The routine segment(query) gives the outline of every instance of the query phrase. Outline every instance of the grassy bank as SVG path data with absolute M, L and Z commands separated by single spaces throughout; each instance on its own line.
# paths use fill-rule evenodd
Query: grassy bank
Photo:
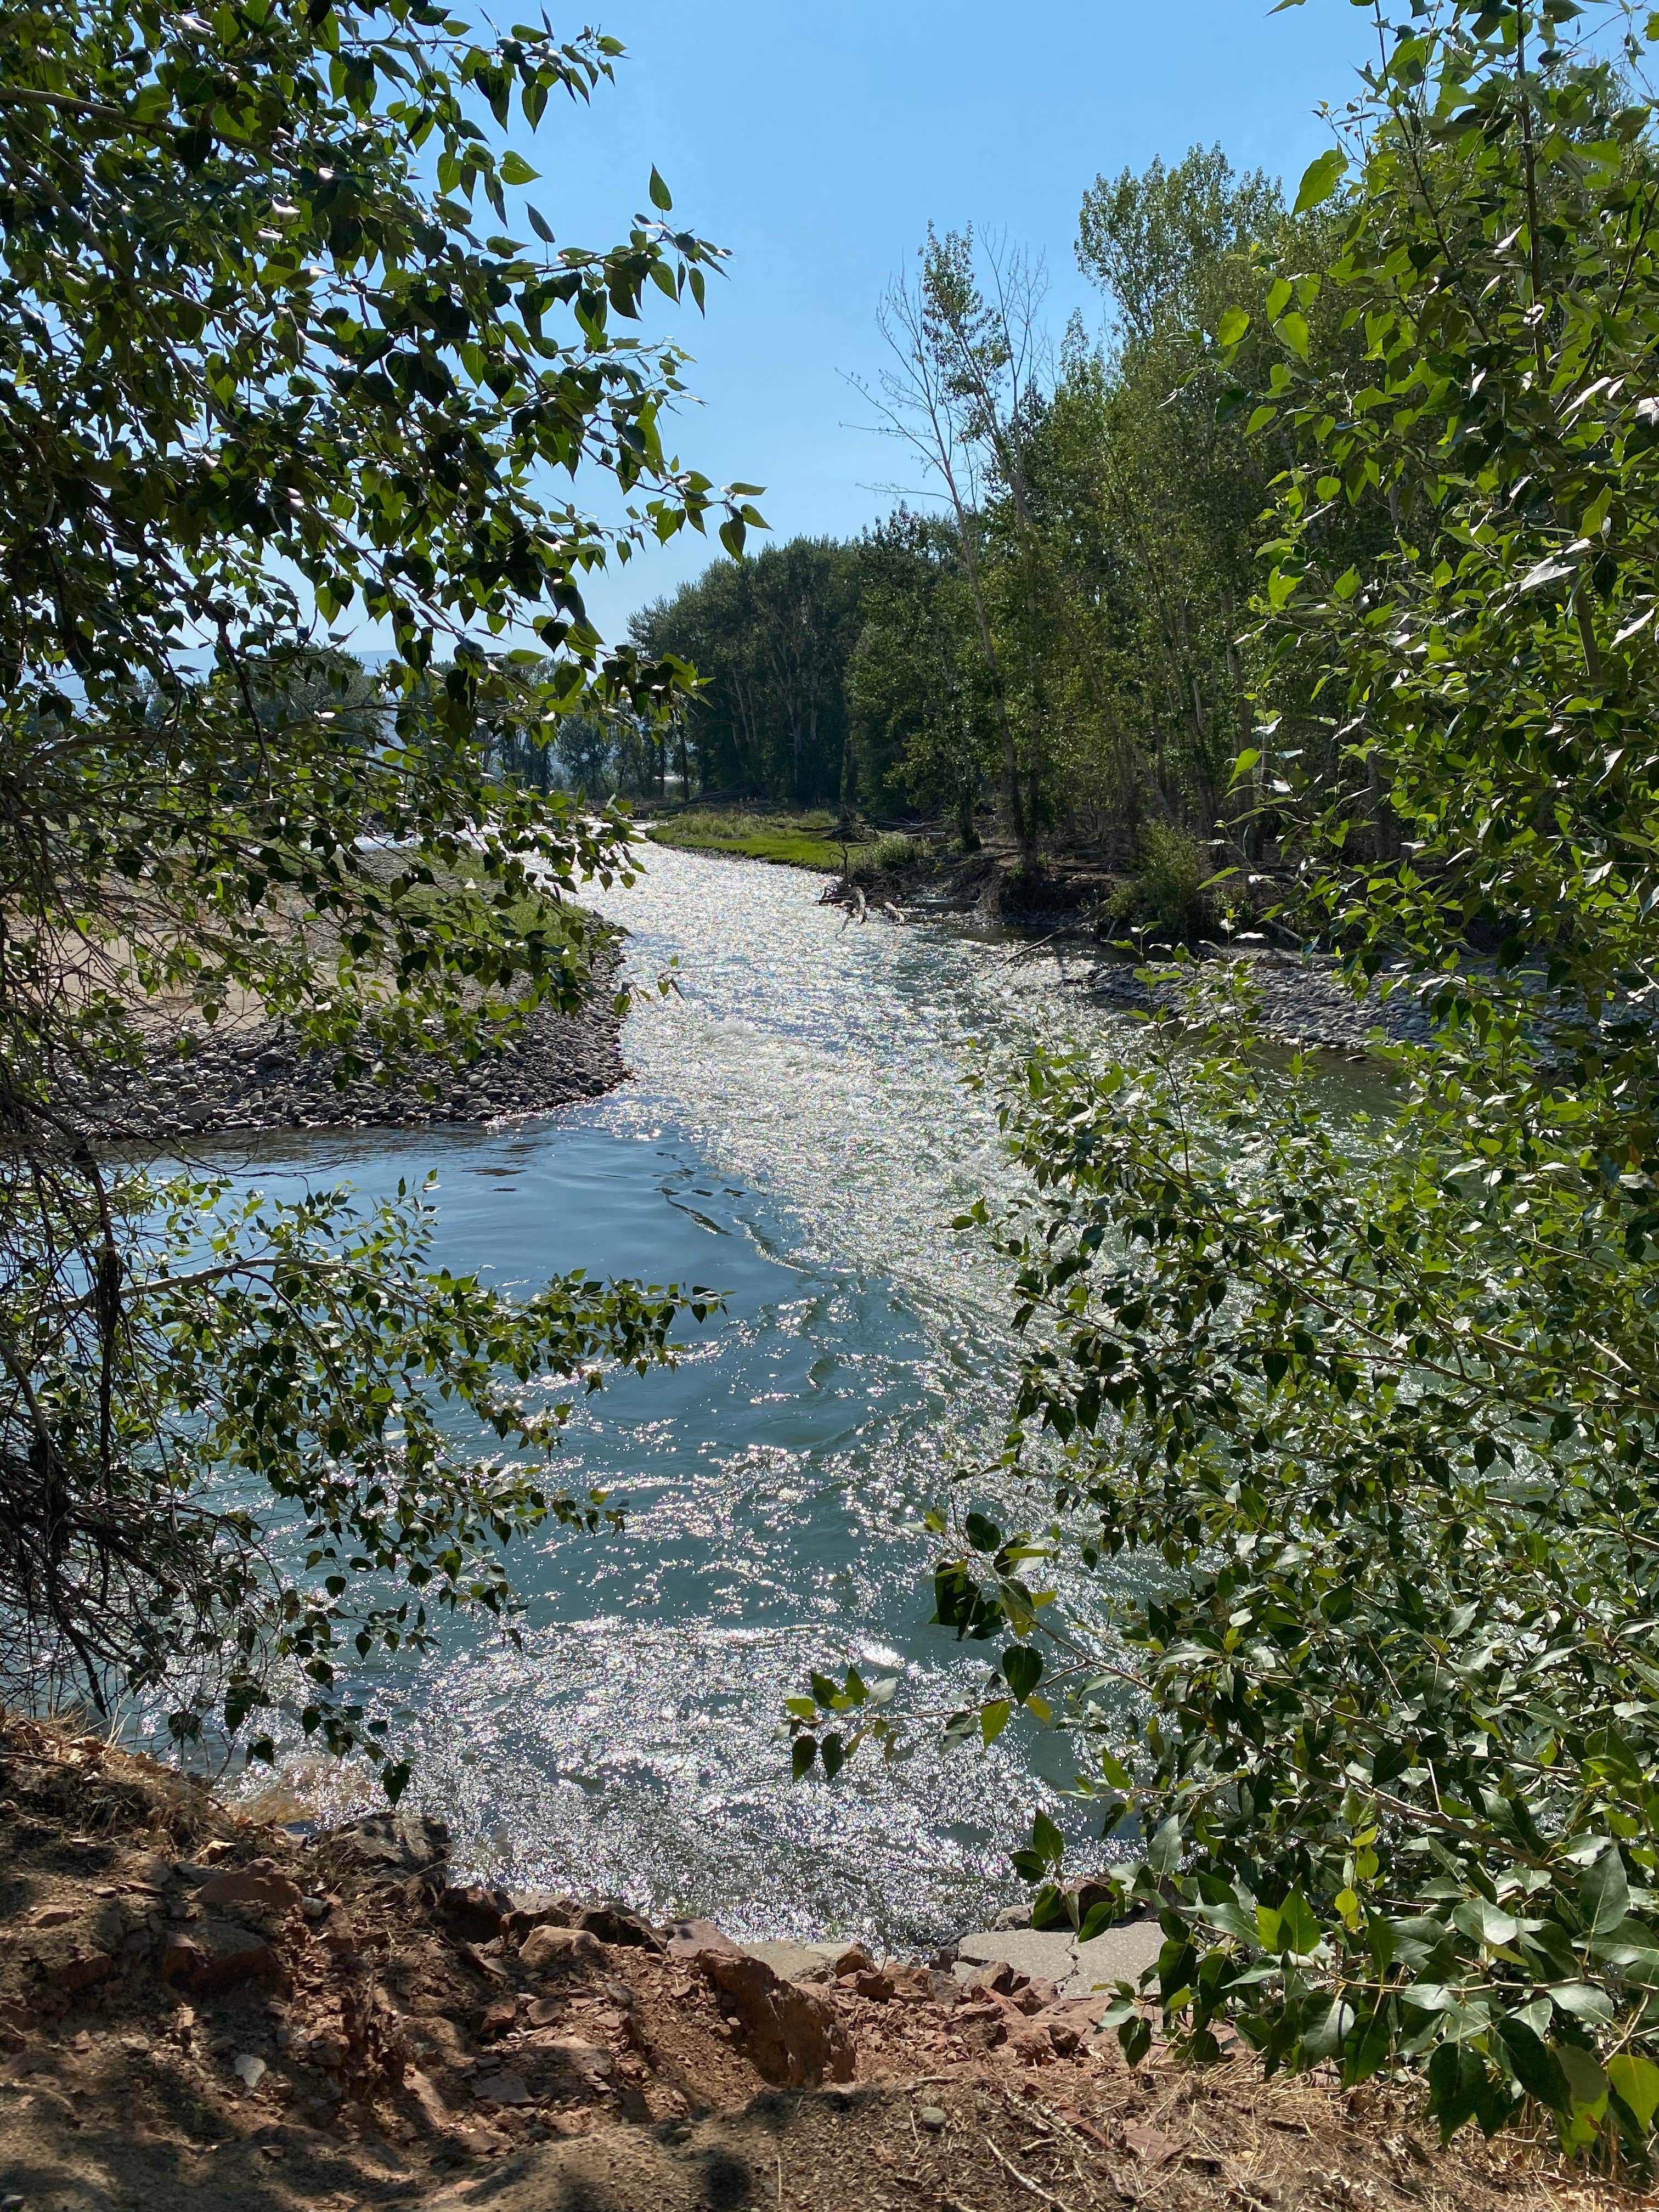
M 837 825 L 837 818 L 827 811 L 792 815 L 753 813 L 732 810 L 700 809 L 652 823 L 646 834 L 657 842 L 686 849 L 708 851 L 859 878 L 868 878 L 910 866 L 925 848 L 902 832 L 879 836 L 866 825 L 857 825 L 847 835 Z
M 656 842 L 685 849 L 701 850 L 839 873 L 846 848 L 836 828 L 836 817 L 827 811 L 794 815 L 762 815 L 730 810 L 692 810 L 652 823 L 647 834 Z

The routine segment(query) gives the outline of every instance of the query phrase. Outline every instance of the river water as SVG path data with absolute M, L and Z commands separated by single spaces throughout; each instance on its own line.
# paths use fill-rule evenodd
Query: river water
M 564 1269 L 705 1284 L 726 1294 L 726 1315 L 691 1333 L 676 1370 L 621 1378 L 577 1411 L 564 1455 L 571 1483 L 611 1490 L 629 1511 L 621 1535 L 549 1535 L 516 1566 L 531 1610 L 520 1650 L 480 1634 L 452 1642 L 408 1684 L 405 1728 L 417 1759 L 410 1802 L 449 1820 L 465 1863 L 488 1880 L 623 1896 L 658 1914 L 697 1911 L 746 1936 L 842 1932 L 917 1946 L 975 1923 L 1016 1894 L 1006 1853 L 1028 1825 L 1054 1754 L 1029 1723 L 1016 1723 L 988 1753 L 922 1748 L 893 1765 L 855 1761 L 835 1784 L 790 1785 L 781 1705 L 815 1668 L 903 1674 L 905 1700 L 939 1708 L 984 1668 L 933 1628 L 920 1513 L 998 1431 L 1011 1363 L 1005 1286 L 988 1251 L 949 1224 L 973 1197 L 1008 1187 L 991 1100 L 963 1087 L 974 1038 L 1013 1050 L 1114 1019 L 1082 1011 L 1050 957 L 940 927 L 850 926 L 803 872 L 647 847 L 641 878 L 593 899 L 629 932 L 628 969 L 638 985 L 672 973 L 675 988 L 636 1006 L 623 1040 L 634 1079 L 604 1101 L 532 1122 L 471 1133 L 376 1131 L 272 1148 L 255 1164 L 262 1188 L 348 1179 L 367 1195 L 436 1169 L 440 1258 L 524 1287 Z M 290 1770 L 337 1810 L 343 1778 Z

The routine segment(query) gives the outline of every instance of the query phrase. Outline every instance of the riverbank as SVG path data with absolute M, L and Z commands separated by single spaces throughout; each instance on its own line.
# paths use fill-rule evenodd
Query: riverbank
M 409 1127 L 467 1124 L 538 1114 L 602 1096 L 625 1079 L 620 1023 L 612 1001 L 623 957 L 617 936 L 607 933 L 594 948 L 586 1002 L 573 1016 L 545 1009 L 530 1014 L 518 1039 L 458 1070 L 437 1057 L 413 1059 L 390 1085 L 363 1077 L 341 1086 L 331 1055 L 300 1049 L 281 1025 L 248 1015 L 216 1025 L 171 1024 L 160 1014 L 150 1018 L 151 1044 L 143 1067 L 103 1072 L 98 1089 L 71 1092 L 66 1109 L 79 1127 L 97 1141 L 146 1141 L 282 1130 L 337 1130 L 379 1126 Z
M 1374 2083 L 1345 2096 L 1324 2081 L 1266 2081 L 1246 2058 L 1195 2075 L 1159 2046 L 1133 2071 L 1097 2024 L 1109 1993 L 1068 1994 L 1008 1963 L 876 1961 L 854 1945 L 738 1946 L 702 1921 L 658 1929 L 620 1906 L 488 1891 L 458 1876 L 437 1822 L 383 1813 L 307 1838 L 231 1808 L 178 1775 L 88 1736 L 0 1718 L 0 2202 L 16 2212 L 140 2212 L 165 2201 L 222 2212 L 282 2212 L 373 2201 L 447 2209 L 484 2200 L 499 2212 L 716 2212 L 754 2203 L 798 2212 L 862 2212 L 902 2200 L 959 2212 L 1078 2212 L 1117 2201 L 1161 2212 L 1327 2206 L 1479 2212 L 1563 2202 L 1563 2175 L 1526 2139 L 1435 2151 L 1417 2094 Z M 1613 2203 L 1615 2192 L 1577 2186 L 1582 2202 Z
M 736 809 L 691 808 L 653 818 L 641 825 L 648 841 L 677 849 L 755 860 L 819 872 L 838 872 L 847 866 L 849 848 L 837 833 L 835 817 L 825 811 L 803 815 L 759 813 Z
M 1140 1012 L 1172 996 L 1168 988 L 1146 982 L 1142 969 L 1170 957 L 1168 945 L 1125 949 L 1123 925 L 1112 917 L 1111 899 L 1121 879 L 1093 860 L 1058 863 L 1035 872 L 1021 870 L 1010 853 L 953 854 L 945 846 L 893 836 L 866 848 L 871 866 L 840 878 L 824 895 L 858 923 L 884 925 L 953 919 L 1040 934 L 1041 946 L 1060 966 L 1062 984 L 1094 1004 Z M 1404 991 L 1385 996 L 1376 987 L 1358 1001 L 1346 988 L 1333 957 L 1315 949 L 1271 943 L 1265 931 L 1246 931 L 1231 940 L 1200 942 L 1188 949 L 1198 960 L 1228 960 L 1245 965 L 1259 1002 L 1263 1030 L 1276 1042 L 1361 1054 L 1378 1034 L 1391 1041 L 1425 1041 L 1430 1034 L 1429 1018 L 1416 994 Z M 878 865 L 884 852 L 893 856 L 890 866 Z

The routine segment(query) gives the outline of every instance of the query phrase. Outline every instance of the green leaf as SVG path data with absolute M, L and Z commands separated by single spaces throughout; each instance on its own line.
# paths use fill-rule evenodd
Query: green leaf
M 1247 334 L 1250 325 L 1250 315 L 1243 308 L 1235 306 L 1228 308 L 1223 314 L 1218 325 L 1217 335 L 1219 343 L 1224 349 L 1237 346 Z
M 1549 1995 L 1553 2003 L 1564 2012 L 1595 2025 L 1608 2025 L 1615 2016 L 1614 2006 L 1604 1990 L 1583 1982 L 1569 1982 L 1550 1985 Z
M 1292 213 L 1300 216 L 1323 204 L 1335 193 L 1348 169 L 1347 155 L 1339 148 L 1332 148 L 1321 154 L 1308 167 L 1303 175 Z
M 1511 2014 L 1498 2020 L 1498 2034 L 1522 2091 L 1553 2112 L 1565 2112 L 1571 2101 L 1568 2084 L 1559 2062 L 1529 2025 Z
M 1562 2043 L 1553 2047 L 1556 2057 L 1566 2081 L 1571 2109 L 1595 2116 L 1604 2107 L 1609 2087 L 1608 2078 L 1593 2054 L 1577 2045 Z
M 1263 1908 L 1249 1909 L 1233 1899 L 1200 1906 L 1201 1916 L 1206 1921 L 1252 1949 L 1261 1947 L 1261 1929 L 1258 1915 Z M 1278 1935 L 1278 1915 L 1271 1915 L 1275 1942 Z
M 1036 1688 L 1044 1672 L 1043 1660 L 1037 1652 L 1024 1646 L 1016 1646 L 1009 1649 L 1003 1656 L 1002 1670 L 1016 1699 L 1024 1702 Z
M 1147 1848 L 1146 1864 L 1156 1874 L 1172 1874 L 1179 1866 L 1182 1850 L 1182 1838 L 1179 1819 L 1172 1814 L 1164 1820 L 1155 1830 Z
M 673 204 L 670 191 L 653 165 L 651 173 L 649 190 L 653 205 L 663 211 L 671 210 Z
M 980 1718 L 982 1743 L 988 1747 L 1006 1728 L 1013 1708 L 1007 1699 L 993 1700 L 981 1707 Z
M 1429 2112 L 1440 2124 L 1443 2142 L 1449 2142 L 1452 2136 L 1473 2117 L 1487 2081 L 1486 2065 L 1477 2052 L 1467 2045 L 1443 2041 L 1436 2047 L 1428 2069 L 1430 2090 Z
M 514 150 L 509 149 L 502 157 L 500 163 L 500 172 L 504 182 L 514 186 L 521 186 L 537 179 L 539 173 Z
M 1318 1948 L 1322 1934 L 1320 1924 L 1308 1903 L 1299 1892 L 1292 1890 L 1279 1908 L 1280 1943 L 1296 1955 L 1310 1956 Z
M 1620 1853 L 1616 1844 L 1608 1848 L 1586 1869 L 1580 1883 L 1581 1905 L 1593 1935 L 1610 1931 L 1628 1916 L 1629 1890 Z
M 1292 352 L 1305 362 L 1309 359 L 1310 335 L 1309 327 L 1305 319 L 1298 311 L 1292 310 L 1283 316 L 1276 325 L 1278 334 Z
M 815 1739 L 810 1736 L 801 1736 L 796 1740 L 792 1750 L 792 1778 L 798 1783 L 811 1771 L 817 1754 L 817 1745 Z
M 1517 1919 L 1480 1896 L 1461 1902 L 1453 1911 L 1453 1924 L 1464 1933 L 1486 1946 L 1499 1946 L 1510 1944 L 1520 1929 Z
M 1326 2000 L 1322 2016 L 1313 2027 L 1305 2030 L 1302 2038 L 1302 2054 L 1304 2061 L 1316 2065 L 1335 2057 L 1341 2050 L 1346 2039 L 1356 2022 L 1358 2016 L 1352 2004 L 1337 1996 Z
M 1034 1818 L 1031 1838 L 1031 1850 L 1047 1864 L 1057 1866 L 1062 1860 L 1065 1848 L 1063 1836 L 1052 1819 L 1040 1811 Z
M 1003 1538 L 999 1528 L 978 1511 L 969 1511 L 966 1516 L 964 1525 L 968 1540 L 971 1547 L 980 1553 L 993 1554 L 1002 1549 Z
M 1656 2110 L 1659 2110 L 1659 2066 L 1638 2054 L 1621 2051 L 1608 2060 L 1606 2070 L 1611 2087 L 1634 2117 L 1639 2128 L 1645 2132 L 1650 2128 Z

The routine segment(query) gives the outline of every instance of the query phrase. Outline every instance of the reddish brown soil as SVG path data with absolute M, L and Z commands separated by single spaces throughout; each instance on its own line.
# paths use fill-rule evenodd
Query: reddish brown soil
M 1127 2204 L 1166 2212 L 1225 2206 L 1244 2212 L 1496 2212 L 1496 2207 L 1635 2201 L 1560 2169 L 1526 2142 L 1435 2148 L 1413 2092 L 1373 2086 L 1349 2099 L 1321 2082 L 1266 2082 L 1243 2062 L 1195 2075 L 1160 2053 L 1133 2074 L 1089 2014 L 1032 1984 L 957 1990 L 945 1976 L 861 1962 L 818 1984 L 807 2009 L 836 2037 L 851 2081 L 790 2087 L 762 2078 L 766 2050 L 694 1955 L 673 1955 L 627 1915 L 594 1923 L 623 1941 L 561 1934 L 518 1955 L 533 1913 L 501 1918 L 487 1899 L 443 1899 L 447 1872 L 379 1864 L 349 1835 L 307 1847 L 234 1813 L 151 1763 L 30 1722 L 0 1722 L 0 2204 L 34 2212 L 288 2212 L 387 2204 L 520 2212 L 1095 2212 Z

